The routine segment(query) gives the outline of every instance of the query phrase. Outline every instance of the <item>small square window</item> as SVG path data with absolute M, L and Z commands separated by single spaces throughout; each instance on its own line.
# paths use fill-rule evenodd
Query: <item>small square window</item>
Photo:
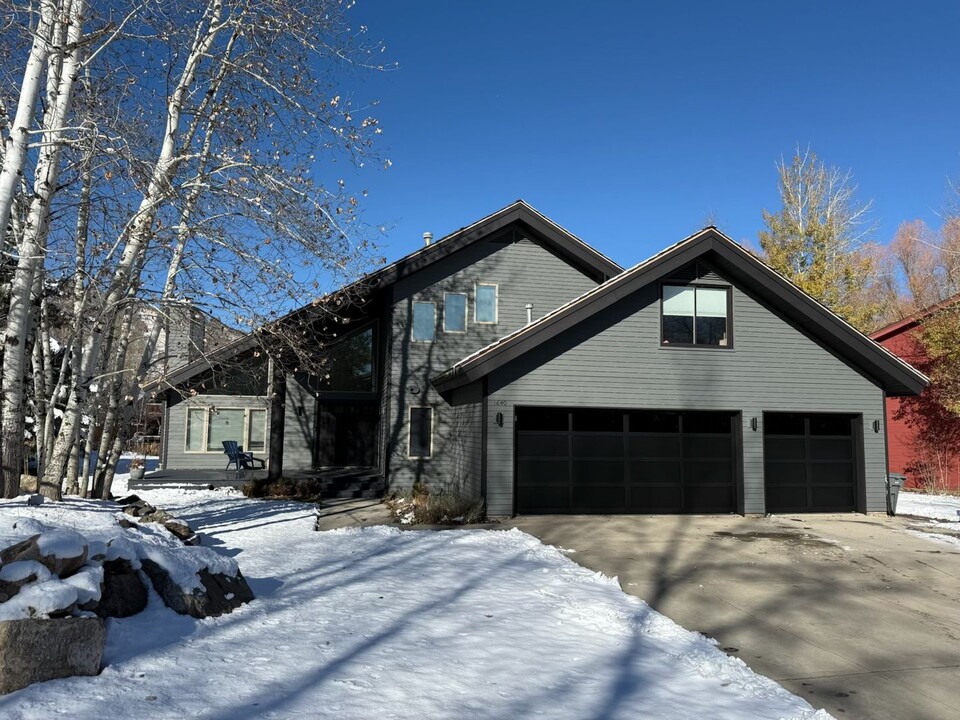
M 443 328 L 446 333 L 461 333 L 466 331 L 467 317 L 467 295 L 460 293 L 444 293 Z
M 697 345 L 719 347 L 730 347 L 730 289 L 723 287 L 686 286 L 664 285 L 662 289 L 662 316 L 661 345 Z
M 421 341 L 427 342 L 435 340 L 436 326 L 436 304 L 432 302 L 413 302 L 413 316 L 412 339 L 415 341 Z
M 479 324 L 496 324 L 498 321 L 498 286 L 495 284 L 481 284 L 476 284 L 475 295 L 475 322 Z
M 432 454 L 432 421 L 433 409 L 429 407 L 411 407 L 409 411 L 409 435 L 408 456 L 412 459 L 429 459 Z

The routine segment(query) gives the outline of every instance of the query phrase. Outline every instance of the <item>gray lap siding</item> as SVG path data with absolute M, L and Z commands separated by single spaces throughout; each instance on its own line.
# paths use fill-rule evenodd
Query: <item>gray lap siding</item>
M 883 421 L 884 399 L 882 389 L 741 290 L 733 288 L 733 348 L 661 348 L 659 289 L 654 284 L 617 303 L 612 308 L 494 372 L 488 379 L 490 416 L 503 411 L 503 428 L 489 420 L 487 430 L 487 507 L 491 515 L 514 513 L 514 407 L 535 405 L 684 410 L 721 410 L 739 412 L 742 425 L 742 483 L 739 502 L 744 513 L 764 513 L 763 412 L 836 412 L 863 416 L 863 465 L 866 481 L 866 511 L 884 511 L 886 467 L 884 433 L 872 430 L 873 420 Z M 751 419 L 756 417 L 758 430 L 752 430 Z
M 480 494 L 482 455 L 481 440 L 482 397 L 463 398 L 455 408 L 445 402 L 431 385 L 429 380 L 467 355 L 526 324 L 526 303 L 532 303 L 534 320 L 595 286 L 595 282 L 535 242 L 526 239 L 511 243 L 479 242 L 397 283 L 393 288 L 389 356 L 390 360 L 389 401 L 382 404 L 389 465 L 388 483 L 391 491 L 407 491 L 418 478 L 433 488 L 458 486 L 474 497 Z M 433 453 L 430 459 L 409 459 L 409 408 L 417 406 L 433 407 Z M 437 314 L 436 339 L 432 342 L 415 342 L 410 339 L 412 307 L 414 301 L 436 302 Z M 443 328 L 444 292 L 462 292 L 468 295 L 468 316 L 466 333 L 444 333 Z M 476 283 L 498 284 L 498 323 L 490 325 L 474 322 Z

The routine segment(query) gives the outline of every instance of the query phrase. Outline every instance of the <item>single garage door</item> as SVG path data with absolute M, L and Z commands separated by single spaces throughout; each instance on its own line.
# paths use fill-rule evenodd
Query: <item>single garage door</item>
M 516 409 L 516 496 L 518 513 L 653 513 L 736 512 L 736 414 L 731 412 L 691 412 L 529 407 Z
M 852 511 L 856 509 L 857 469 L 854 426 L 855 416 L 839 414 L 764 413 L 765 488 L 766 510 L 770 512 L 825 512 Z

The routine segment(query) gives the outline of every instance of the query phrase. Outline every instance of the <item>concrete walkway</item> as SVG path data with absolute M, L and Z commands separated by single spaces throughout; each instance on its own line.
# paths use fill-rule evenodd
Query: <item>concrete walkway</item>
M 960 717 L 960 539 L 953 545 L 911 535 L 909 530 L 931 531 L 927 521 L 858 515 L 809 515 L 768 518 L 647 516 L 523 517 L 506 522 L 503 527 L 515 526 L 551 544 L 576 551 L 569 557 L 582 565 L 619 578 L 625 591 L 635 594 L 683 626 L 716 638 L 724 650 L 839 718 L 953 720 Z

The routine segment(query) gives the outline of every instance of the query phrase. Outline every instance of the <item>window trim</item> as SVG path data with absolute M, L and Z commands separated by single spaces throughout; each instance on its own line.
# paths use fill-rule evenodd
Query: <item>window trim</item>
M 445 334 L 466 334 L 469 320 L 469 297 L 468 293 L 462 292 L 443 292 L 443 318 L 442 329 Z M 447 310 L 447 297 L 451 295 L 456 295 L 464 297 L 464 307 L 463 330 L 448 330 L 446 326 Z
M 188 405 L 186 411 L 184 430 L 184 453 L 192 455 L 223 455 L 223 447 L 218 450 L 207 450 L 211 410 L 243 410 L 244 414 L 242 440 L 239 444 L 248 452 L 259 452 L 266 453 L 269 447 L 269 415 L 266 408 L 248 406 Z M 250 416 L 252 411 L 265 412 L 264 425 L 264 446 L 262 450 L 250 451 L 249 446 Z M 203 421 L 201 437 L 201 450 L 191 450 L 188 446 L 190 415 L 191 411 L 199 411 L 203 413 Z
M 474 285 L 474 323 L 481 325 L 497 325 L 499 321 L 499 283 L 477 282 Z M 478 319 L 477 312 L 479 305 L 477 297 L 479 287 L 494 287 L 494 321 L 482 321 Z
M 437 336 L 437 302 L 426 300 L 414 300 L 411 305 L 410 316 L 410 336 L 411 342 L 426 343 L 431 343 L 435 341 Z M 417 304 L 430 305 L 433 307 L 433 331 L 432 338 L 424 340 L 414 337 L 415 323 L 415 319 L 416 315 L 415 308 Z
M 734 349 L 733 286 L 727 285 L 689 282 L 691 283 L 664 281 L 659 284 L 659 344 L 661 348 L 676 348 L 710 350 L 730 350 Z M 726 305 L 727 345 L 696 344 L 696 327 L 697 313 L 696 288 L 700 288 L 726 291 Z M 664 287 L 694 288 L 693 343 L 664 342 Z
M 434 428 L 434 419 L 435 415 L 433 406 L 410 406 L 408 409 L 408 420 L 407 427 L 408 431 L 407 458 L 413 460 L 421 460 L 432 459 Z M 414 410 L 422 410 L 425 409 L 429 411 L 430 425 L 428 456 L 412 455 L 412 433 L 413 429 L 412 414 Z

